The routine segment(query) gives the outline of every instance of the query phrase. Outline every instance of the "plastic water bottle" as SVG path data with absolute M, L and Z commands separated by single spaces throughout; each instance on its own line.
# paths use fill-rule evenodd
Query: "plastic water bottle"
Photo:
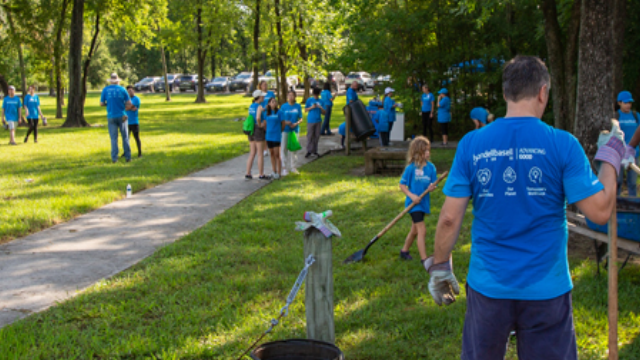
M 127 193 L 126 197 L 129 198 L 131 197 L 132 193 L 132 189 L 130 184 L 128 184 L 127 187 Z

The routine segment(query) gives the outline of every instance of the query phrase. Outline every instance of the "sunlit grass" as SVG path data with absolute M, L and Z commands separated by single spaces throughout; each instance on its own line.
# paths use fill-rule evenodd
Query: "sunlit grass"
M 410 225 L 410 218 L 404 218 L 369 251 L 365 262 L 345 266 L 341 263 L 348 255 L 361 248 L 403 208 L 404 197 L 398 190 L 398 177 L 357 177 L 350 175 L 353 167 L 363 166 L 363 158 L 334 156 L 323 158 L 302 168 L 302 174 L 272 183 L 177 242 L 167 246 L 132 268 L 47 311 L 32 316 L 0 330 L 0 359 L 146 359 L 234 359 L 267 328 L 269 320 L 277 315 L 303 264 L 302 233 L 294 231 L 294 222 L 300 220 L 304 211 L 334 210 L 333 222 L 343 233 L 343 238 L 333 238 L 336 337 L 338 345 L 349 360 L 428 359 L 459 359 L 465 307 L 464 292 L 456 303 L 446 308 L 437 308 L 427 292 L 427 275 L 418 261 L 402 262 L 397 256 Z M 575 288 L 573 295 L 580 359 L 603 359 L 606 353 L 607 325 L 606 305 L 607 293 L 606 276 L 596 277 L 596 265 L 589 260 L 571 259 Z M 621 359 L 640 359 L 640 268 L 628 265 L 620 275 L 620 327 Z M 304 286 L 288 315 L 265 341 L 305 337 Z M 469 208 L 454 256 L 456 275 L 462 283 L 466 278 L 470 252 L 469 241 L 471 213 Z M 427 218 L 427 249 L 431 253 L 435 225 L 444 197 L 439 189 L 432 197 L 432 215 Z M 433 150 L 433 159 L 440 174 L 452 160 L 453 150 Z M 513 342 L 507 359 L 517 359 Z
M 54 119 L 55 99 L 45 96 L 41 97 L 43 114 L 48 117 L 50 126 L 39 128 L 39 143 L 34 145 L 32 136 L 27 144 L 22 143 L 27 130 L 24 126 L 17 130 L 17 146 L 8 146 L 8 132 L 0 130 L 0 232 L 0 243 L 37 231 L 102 206 L 124 196 L 127 184 L 131 184 L 134 191 L 140 191 L 234 157 L 248 151 L 248 142 L 241 130 L 242 122 L 231 121 L 246 116 L 251 99 L 240 95 L 207 95 L 207 104 L 196 104 L 194 93 L 173 95 L 171 102 L 165 102 L 163 94 L 138 94 L 141 98 L 140 121 L 143 158 L 138 159 L 135 141 L 131 141 L 133 161 L 127 164 L 123 160 L 115 165 L 110 162 L 110 147 L 105 108 L 99 107 L 99 93 L 90 93 L 86 102 L 85 115 L 89 123 L 103 127 L 75 129 L 60 128 L 63 119 Z M 344 118 L 339 111 L 334 111 L 332 126 L 337 127 Z M 337 106 L 343 106 L 345 100 L 343 96 L 338 98 Z M 243 175 L 243 169 L 238 169 L 239 178 Z M 306 133 L 306 121 L 301 130 Z

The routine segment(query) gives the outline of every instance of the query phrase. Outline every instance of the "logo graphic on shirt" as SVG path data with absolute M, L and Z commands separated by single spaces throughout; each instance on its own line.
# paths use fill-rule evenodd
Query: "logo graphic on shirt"
M 508 167 L 503 174 L 503 179 L 505 182 L 510 184 L 516 181 L 517 177 L 516 172 L 510 167 Z
M 491 178 L 491 172 L 490 170 L 485 168 L 486 169 L 480 169 L 477 173 L 477 177 L 480 183 L 484 186 L 486 186 L 490 180 Z
M 537 167 L 533 167 L 530 169 L 529 176 L 530 181 L 536 184 L 541 184 L 542 182 L 542 176 L 543 174 L 541 170 Z

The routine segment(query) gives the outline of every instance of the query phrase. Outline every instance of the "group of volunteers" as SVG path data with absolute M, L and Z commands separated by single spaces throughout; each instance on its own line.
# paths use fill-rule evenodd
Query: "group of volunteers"
M 300 104 L 296 102 L 296 92 L 292 89 L 287 92 L 287 101 L 279 108 L 275 94 L 271 91 L 267 91 L 267 85 L 266 81 L 260 81 L 258 89 L 252 93 L 253 101 L 249 108 L 249 116 L 253 118 L 254 124 L 253 134 L 248 135 L 250 151 L 246 166 L 245 180 L 253 179 L 251 172 L 256 155 L 258 155 L 259 180 L 278 179 L 291 173 L 299 173 L 295 166 L 297 159 L 296 153 L 287 146 L 294 136 L 293 142 L 298 143 L 299 126 L 303 120 L 303 110 Z M 323 91 L 316 87 L 312 91 L 312 96 L 306 100 L 304 112 L 307 112 L 307 149 L 306 158 L 313 156 L 319 157 L 318 150 L 319 139 L 321 135 L 333 135 L 330 130 L 330 119 L 335 95 L 331 93 L 330 83 L 326 83 Z M 264 169 L 264 159 L 262 155 L 266 147 L 271 158 L 272 174 L 266 175 Z M 324 122 L 321 115 L 325 115 Z
M 2 122 L 5 127 L 10 133 L 10 138 L 9 145 L 17 145 L 15 141 L 15 131 L 18 126 L 19 122 L 22 117 L 22 111 L 24 108 L 24 115 L 27 120 L 29 128 L 25 137 L 24 142 L 28 141 L 29 136 L 33 133 L 34 143 L 38 143 L 38 129 L 39 119 L 42 118 L 44 126 L 46 123 L 46 119 L 42 113 L 40 106 L 40 100 L 37 94 L 35 94 L 35 86 L 31 85 L 28 89 L 28 94 L 25 96 L 23 105 L 19 96 L 16 96 L 14 86 L 9 86 L 7 96 L 4 96 L 2 110 Z
M 491 360 L 504 359 L 509 337 L 515 331 L 519 359 L 578 359 L 571 295 L 572 284 L 567 255 L 567 234 L 566 203 L 575 204 L 586 217 L 597 224 L 607 224 L 615 203 L 617 182 L 622 180 L 623 169 L 636 161 L 637 147 L 640 142 L 640 118 L 630 109 L 633 101 L 630 93 L 622 92 L 618 97 L 617 121 L 612 121 L 612 130 L 600 133 L 595 161 L 596 176 L 581 145 L 573 135 L 546 124 L 541 120 L 549 99 L 550 75 L 543 61 L 536 57 L 518 56 L 505 64 L 502 77 L 503 92 L 507 105 L 507 114 L 484 127 L 489 116 L 475 109 L 472 118 L 482 123 L 459 142 L 453 163 L 443 191 L 446 197 L 437 222 L 433 255 L 426 256 L 424 215 L 430 213 L 430 197 L 418 198 L 426 190 L 433 190 L 437 170 L 429 160 L 430 142 L 425 136 L 418 136 L 410 144 L 407 166 L 400 181 L 400 189 L 406 196 L 405 206 L 415 204 L 410 213 L 413 224 L 400 253 L 400 259 L 412 260 L 409 250 L 416 237 L 422 266 L 430 274 L 429 291 L 437 305 L 452 304 L 461 290 L 453 271 L 452 252 L 458 239 L 468 203 L 472 203 L 474 216 L 471 231 L 471 256 L 466 283 L 466 312 L 462 337 L 462 360 Z M 629 170 L 629 184 L 635 194 L 636 181 Z M 423 107 L 423 114 L 434 108 L 430 107 Z M 431 113 L 422 117 L 430 120 Z

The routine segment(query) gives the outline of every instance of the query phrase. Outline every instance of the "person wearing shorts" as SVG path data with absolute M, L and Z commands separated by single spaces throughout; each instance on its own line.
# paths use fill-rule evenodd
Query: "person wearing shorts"
M 442 88 L 438 93 L 438 123 L 440 124 L 442 137 L 442 142 L 443 146 L 448 146 L 448 136 L 449 124 L 451 121 L 451 103 L 448 92 L 447 88 Z
M 420 195 L 427 189 L 432 190 L 435 188 L 435 183 L 437 176 L 435 165 L 429 161 L 430 151 L 430 142 L 425 136 L 418 136 L 411 142 L 407 156 L 407 160 L 408 164 L 403 173 L 400 183 L 400 190 L 406 195 L 405 208 L 415 204 L 409 213 L 413 223 L 410 231 L 407 236 L 403 247 L 400 252 L 400 258 L 404 260 L 411 260 L 412 258 L 408 251 L 417 237 L 417 245 L 422 264 L 427 269 L 429 265 L 425 263 L 428 257 L 427 256 L 425 243 L 426 229 L 424 222 L 425 214 L 430 214 L 430 197 L 428 193 L 424 198 L 419 199 Z
M 270 179 L 264 174 L 264 156 L 260 155 L 263 153 L 263 146 L 265 143 L 265 131 L 266 123 L 264 119 L 262 104 L 265 95 L 267 94 L 260 90 L 253 91 L 253 102 L 249 108 L 249 115 L 254 118 L 254 130 L 253 135 L 249 135 L 248 139 L 250 143 L 250 153 L 247 160 L 245 180 L 251 180 L 252 178 L 251 171 L 255 157 L 258 153 L 259 180 L 266 180 Z
M 273 172 L 271 176 L 274 179 L 280 179 L 282 168 L 282 163 L 280 157 L 280 150 L 281 144 L 283 123 L 281 118 L 278 113 L 277 100 L 273 97 L 269 99 L 266 109 L 264 113 L 266 117 L 266 129 L 265 138 L 270 155 Z
M 19 96 L 15 96 L 15 86 L 9 86 L 8 95 L 3 100 L 2 123 L 8 126 L 8 130 L 10 131 L 10 140 L 9 145 L 17 145 L 15 141 L 15 131 L 17 127 L 19 121 L 22 115 L 22 104 Z

